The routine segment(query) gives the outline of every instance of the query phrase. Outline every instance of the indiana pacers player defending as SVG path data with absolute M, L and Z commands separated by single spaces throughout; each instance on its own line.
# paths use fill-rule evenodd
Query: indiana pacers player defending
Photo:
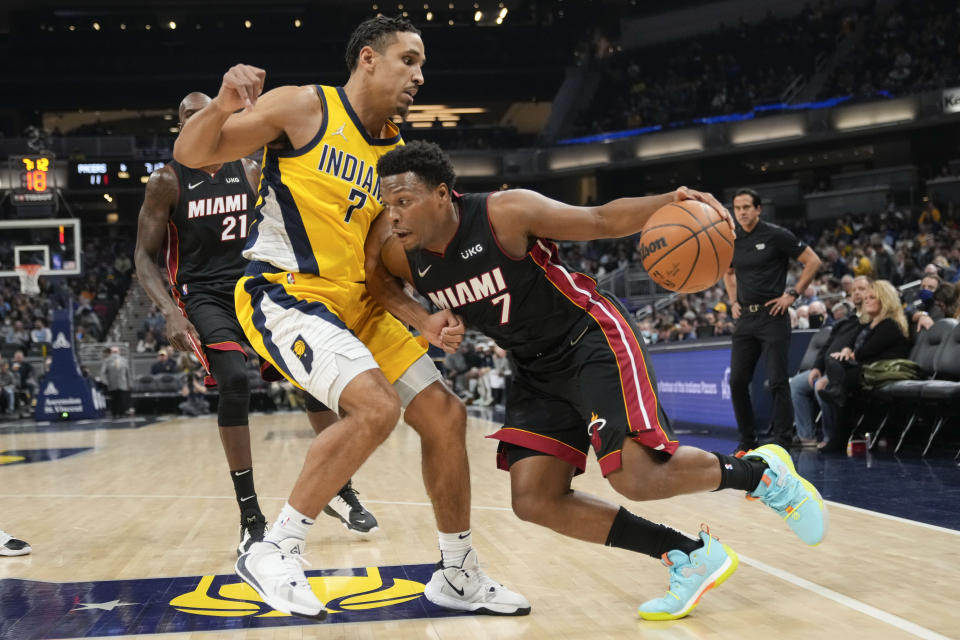
M 237 560 L 237 573 L 277 610 L 322 620 L 326 613 L 304 576 L 300 561 L 304 536 L 321 508 L 393 429 L 405 405 L 405 419 L 421 436 L 423 478 L 435 510 L 442 560 L 425 589 L 425 597 L 443 607 L 516 616 L 531 610 L 526 599 L 488 578 L 479 567 L 469 528 L 470 491 L 465 442 L 465 408 L 445 387 L 432 361 L 403 325 L 371 300 L 365 290 L 364 243 L 371 224 L 382 209 L 376 163 L 382 155 L 402 143 L 391 116 L 405 115 L 423 81 L 424 48 L 418 31 L 407 21 L 379 16 L 363 22 L 350 37 L 345 58 L 351 76 L 343 88 L 322 86 L 280 87 L 261 96 L 265 72 L 242 64 L 228 70 L 216 99 L 187 122 L 176 144 L 174 158 L 189 166 L 203 166 L 237 159 L 282 137 L 287 143 L 286 150 L 265 149 L 259 210 L 243 255 L 251 261 L 236 288 L 236 308 L 241 323 L 254 348 L 291 380 L 344 417 L 315 438 L 286 505 L 263 541 Z M 438 345 L 441 329 L 457 322 L 449 311 L 430 316 L 421 307 L 402 319 Z
M 192 170 L 174 161 L 153 173 L 147 185 L 140 214 L 135 259 L 141 285 L 165 316 L 167 339 L 176 350 L 194 351 L 219 387 L 218 425 L 241 515 L 241 538 L 238 555 L 253 541 L 262 540 L 266 523 L 258 504 L 253 476 L 248 414 L 250 395 L 243 345 L 247 341 L 234 313 L 233 288 L 247 264 L 241 253 L 254 217 L 255 190 L 260 178 L 259 165 L 246 159 Z M 325 509 L 357 533 L 366 533 L 378 527 L 375 517 L 364 509 L 349 481 Z M 179 106 L 180 123 L 185 123 L 211 100 L 203 93 L 187 94 Z M 311 398 L 307 414 L 316 433 L 335 421 L 337 416 Z M 165 284 L 157 264 L 160 253 L 164 253 L 169 282 Z
M 367 273 L 370 293 L 396 314 L 415 302 L 396 287 L 383 288 L 384 278 L 402 277 L 440 308 L 454 309 L 468 324 L 510 351 L 517 370 L 507 403 L 504 427 L 490 437 L 499 439 L 498 466 L 510 471 L 513 509 L 518 516 L 574 538 L 632 550 L 661 559 L 671 569 L 669 594 L 641 605 L 638 614 L 647 619 L 673 619 L 687 615 L 705 591 L 734 573 L 738 556 L 703 530 L 695 540 L 601 499 L 571 490 L 572 477 L 584 470 L 589 448 L 594 448 L 602 473 L 618 493 L 637 501 L 729 488 L 745 490 L 777 511 L 804 542 L 817 545 L 824 536 L 826 511 L 815 488 L 797 475 L 787 451 L 770 444 L 739 458 L 677 445 L 657 398 L 655 377 L 638 332 L 616 299 L 600 290 L 589 276 L 570 271 L 558 260 L 556 243 L 547 239 L 581 241 L 637 234 L 654 211 L 674 200 L 697 199 L 725 212 L 712 196 L 684 188 L 658 196 L 619 199 L 599 207 L 573 207 L 525 190 L 460 195 L 452 191 L 455 176 L 452 164 L 435 144 L 415 142 L 384 155 L 378 163 L 386 209 L 369 235 Z

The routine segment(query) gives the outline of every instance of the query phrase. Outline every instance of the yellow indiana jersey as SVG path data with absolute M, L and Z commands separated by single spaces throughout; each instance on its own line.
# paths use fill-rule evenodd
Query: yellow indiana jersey
M 296 150 L 277 151 L 266 148 L 264 155 L 257 218 L 243 254 L 247 260 L 272 264 L 279 271 L 314 274 L 333 281 L 360 282 L 364 280 L 364 242 L 372 222 L 383 208 L 376 165 L 380 157 L 402 143 L 398 128 L 391 122 L 385 123 L 389 137 L 375 139 L 367 133 L 345 95 L 343 88 L 317 85 L 317 91 L 323 104 L 323 120 L 317 135 L 305 146 Z

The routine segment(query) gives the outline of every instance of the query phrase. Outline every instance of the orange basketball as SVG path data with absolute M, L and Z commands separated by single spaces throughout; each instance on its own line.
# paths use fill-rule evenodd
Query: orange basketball
M 641 235 L 639 250 L 643 266 L 653 280 L 665 289 L 681 293 L 692 293 L 702 291 L 717 283 L 730 266 L 733 255 L 733 232 L 717 211 L 707 204 L 692 199 L 667 204 L 655 212 L 647 222 Z

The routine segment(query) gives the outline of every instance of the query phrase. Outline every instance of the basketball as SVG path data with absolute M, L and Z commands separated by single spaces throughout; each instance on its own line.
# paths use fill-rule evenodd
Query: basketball
M 639 244 L 639 251 L 644 269 L 657 284 L 668 290 L 680 293 L 693 293 L 705 290 L 717 283 L 730 266 L 733 255 L 734 237 L 730 227 L 717 211 L 705 203 L 693 199 L 667 204 L 655 212 L 644 227 Z

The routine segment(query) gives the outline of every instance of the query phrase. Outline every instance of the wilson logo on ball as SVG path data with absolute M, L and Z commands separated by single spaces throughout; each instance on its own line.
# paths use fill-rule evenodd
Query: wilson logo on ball
M 641 244 L 639 247 L 639 252 L 641 261 L 646 260 L 647 257 L 659 250 L 667 247 L 667 243 L 665 238 L 661 237 L 647 244 Z

